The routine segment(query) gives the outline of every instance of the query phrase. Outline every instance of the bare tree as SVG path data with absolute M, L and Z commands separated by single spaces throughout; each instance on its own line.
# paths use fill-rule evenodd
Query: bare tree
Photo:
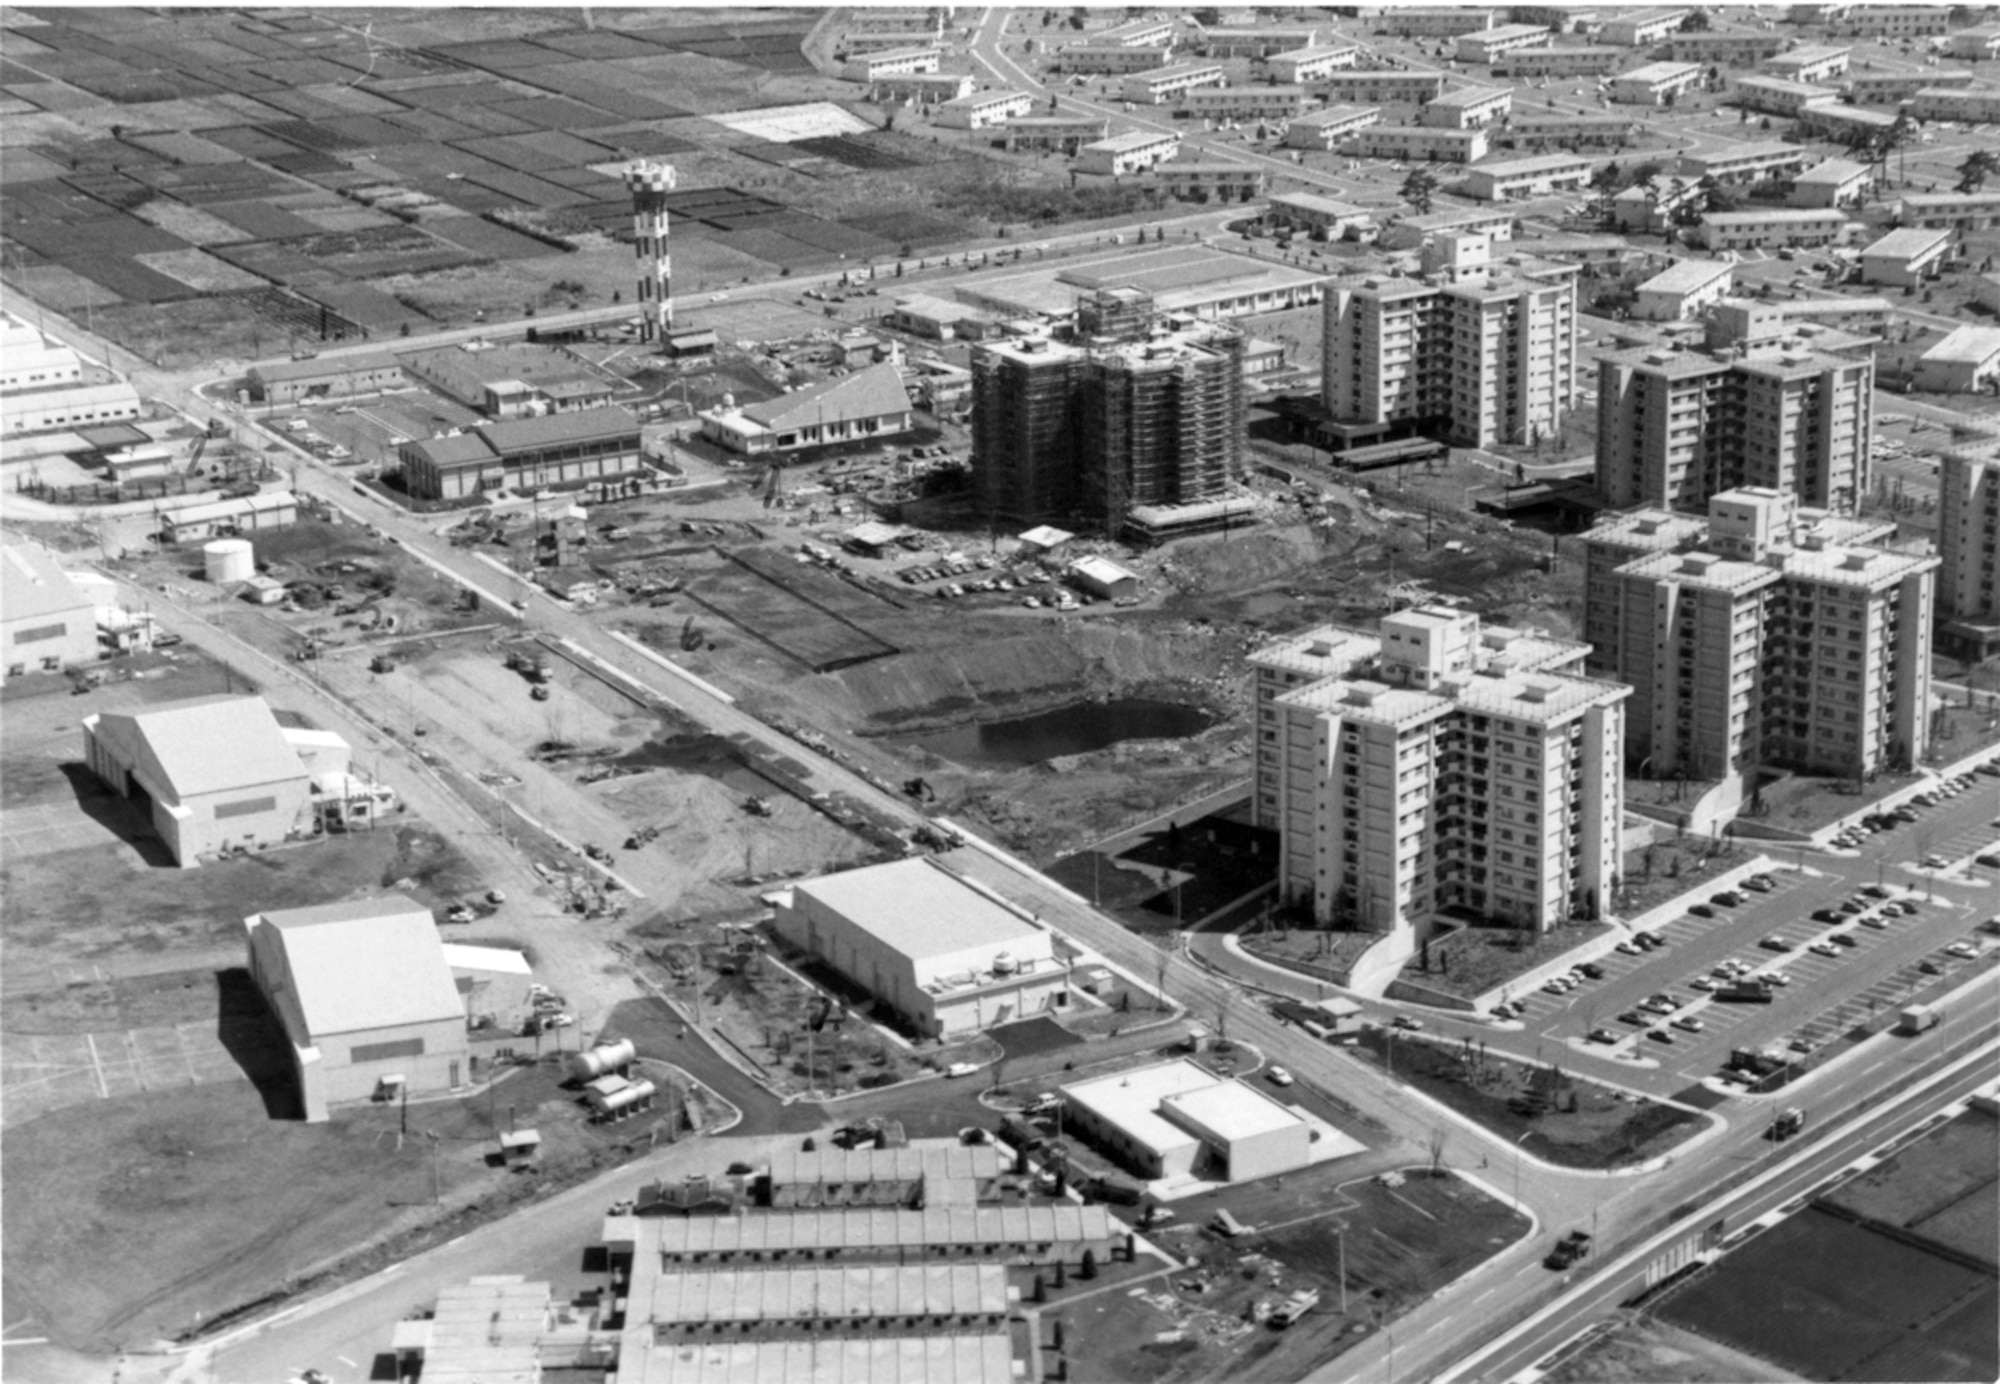
M 1228 1041 L 1228 1025 L 1234 1006 L 1234 995 L 1232 991 L 1224 990 L 1215 999 L 1214 1014 L 1216 1041 L 1219 1046 L 1226 1046 Z
M 1449 1139 L 1448 1131 L 1443 1126 L 1434 1126 L 1428 1135 L 1427 1146 L 1431 1160 L 1431 1168 L 1433 1176 L 1441 1175 L 1444 1165 L 1444 1155 Z

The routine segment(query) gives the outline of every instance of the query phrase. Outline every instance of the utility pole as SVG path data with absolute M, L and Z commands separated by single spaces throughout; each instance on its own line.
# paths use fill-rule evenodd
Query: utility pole
M 433 1179 L 433 1203 L 441 1203 L 441 1184 L 438 1159 L 439 1137 L 435 1132 L 427 1131 L 427 1137 L 430 1141 L 431 1153 L 431 1163 Z

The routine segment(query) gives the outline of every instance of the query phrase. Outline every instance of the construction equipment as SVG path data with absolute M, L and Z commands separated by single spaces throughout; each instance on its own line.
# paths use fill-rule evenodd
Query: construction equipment
M 1280 1329 L 1289 1327 L 1319 1303 L 1320 1295 L 1317 1289 L 1306 1289 L 1293 1293 L 1272 1311 L 1269 1320 L 1270 1325 Z
M 397 666 L 391 656 L 385 653 L 378 653 L 372 657 L 369 665 L 371 673 L 384 674 L 394 671 Z

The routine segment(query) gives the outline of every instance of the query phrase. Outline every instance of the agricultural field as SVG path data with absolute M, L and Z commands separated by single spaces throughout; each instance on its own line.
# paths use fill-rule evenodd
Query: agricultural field
M 1987 1380 L 2000 1368 L 2000 1345 L 1993 1334 L 2000 1295 L 1993 1278 L 1815 1206 L 1772 1227 L 1674 1291 L 1656 1311 L 1661 1318 L 1769 1360 L 1810 1379 L 1924 1380 Z
M 487 10 L 454 25 L 421 11 L 383 11 L 360 27 L 329 14 L 177 13 L 141 19 L 78 9 L 41 17 L 14 10 L 7 18 L 9 125 L 4 173 L 10 203 L 3 277 L 56 310 L 90 309 L 93 327 L 162 365 L 259 356 L 288 341 L 394 336 L 550 305 L 610 304 L 631 291 L 630 208 L 620 171 L 635 158 L 663 159 L 677 166 L 681 187 L 671 200 L 677 290 L 686 293 L 921 254 L 925 248 L 990 232 L 978 153 L 895 132 L 852 84 L 820 74 L 801 51 L 818 11 L 624 11 L 582 27 L 552 12 Z

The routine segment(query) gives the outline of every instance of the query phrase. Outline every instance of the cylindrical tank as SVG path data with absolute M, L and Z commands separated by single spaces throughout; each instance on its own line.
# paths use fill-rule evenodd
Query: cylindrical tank
M 589 1050 L 573 1054 L 569 1060 L 569 1070 L 571 1078 L 581 1081 L 592 1080 L 630 1064 L 636 1057 L 636 1047 L 629 1038 L 612 1043 L 601 1044 Z
M 602 1098 L 596 1102 L 600 1111 L 608 1114 L 634 1107 L 651 1100 L 656 1093 L 656 1087 L 651 1081 L 642 1080 Z
M 216 539 L 204 545 L 205 570 L 208 581 L 217 584 L 248 581 L 255 575 L 254 549 L 250 541 L 243 539 Z

